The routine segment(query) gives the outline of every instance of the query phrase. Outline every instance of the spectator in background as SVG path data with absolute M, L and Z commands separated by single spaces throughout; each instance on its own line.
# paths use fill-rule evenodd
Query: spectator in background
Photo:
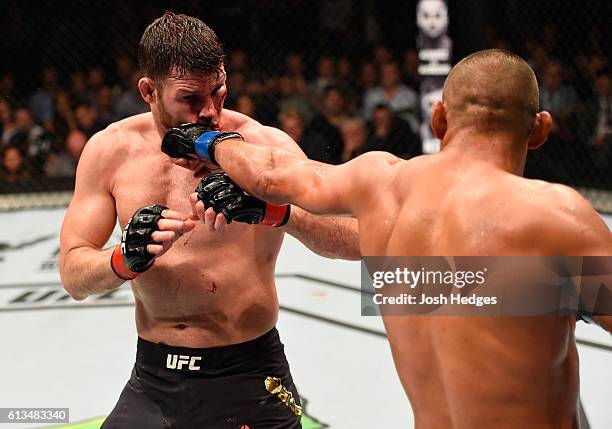
M 76 71 L 71 74 L 70 87 L 70 97 L 74 104 L 87 103 L 93 103 L 95 99 L 90 91 L 89 91 L 85 74 L 81 71 Z
M 241 49 L 237 49 L 232 52 L 229 56 L 229 65 L 228 72 L 238 72 L 236 71 L 248 72 L 248 57 L 246 52 Z
M 25 107 L 20 107 L 15 110 L 15 126 L 9 138 L 10 142 L 19 142 L 20 149 L 30 157 L 35 155 L 36 140 L 43 135 L 44 129 L 40 126 L 34 123 L 30 110 Z
M 59 88 L 57 70 L 52 66 L 45 66 L 42 71 L 42 87 L 35 91 L 31 96 L 29 100 L 29 107 L 34 121 L 40 124 L 43 124 L 46 129 L 51 129 L 52 127 L 51 123 L 53 119 L 54 111 L 54 95 Z
M 420 81 L 420 77 L 418 69 L 419 64 L 419 60 L 417 51 L 413 49 L 409 49 L 404 52 L 402 66 L 402 79 L 405 84 L 417 92 L 419 89 Z
M 15 131 L 9 140 L 10 144 L 17 146 L 26 157 L 26 163 L 30 171 L 34 173 L 40 173 L 51 148 L 52 139 L 54 138 L 53 134 L 47 131 L 35 123 L 28 108 L 23 107 L 15 110 Z
M 56 145 L 47 159 L 44 170 L 47 177 L 55 178 L 58 177 L 74 177 L 76 172 L 76 168 L 82 152 L 88 140 L 87 136 L 81 130 L 73 130 L 66 138 L 63 145 Z
M 337 163 L 343 163 L 348 161 L 361 154 L 365 149 L 368 137 L 368 131 L 366 123 L 359 117 L 351 117 L 344 122 L 341 127 L 341 132 L 343 144 L 343 150 Z
M 117 97 L 124 91 L 129 88 L 131 82 L 131 78 L 132 74 L 136 68 L 134 62 L 131 57 L 126 55 L 122 55 L 117 58 L 115 73 L 116 71 L 116 81 L 115 81 L 112 89 L 113 93 L 113 97 Z
M 376 45 L 373 52 L 374 59 L 379 68 L 386 64 L 393 61 L 393 54 L 391 50 L 387 46 L 383 45 Z
M 16 96 L 15 91 L 15 84 L 14 79 L 12 73 L 4 73 L 0 79 L 0 98 L 8 101 L 14 104 L 20 101 Z
M 230 109 L 235 109 L 238 97 L 246 93 L 246 85 L 247 79 L 244 71 L 239 70 L 237 71 L 228 71 L 228 75 L 227 84 L 228 89 L 226 98 L 225 103 Z
M 348 119 L 348 110 L 345 95 L 342 88 L 337 85 L 330 85 L 324 92 L 322 111 L 322 115 L 325 121 L 337 129 L 341 127 L 342 123 Z
M 310 124 L 310 128 L 315 131 L 326 140 L 325 146 L 333 147 L 336 145 L 341 145 L 342 138 L 340 132 L 341 125 L 349 118 L 346 112 L 346 105 L 343 93 L 339 87 L 335 85 L 330 85 L 325 89 L 325 93 L 323 101 L 323 107 L 322 111 L 314 116 Z M 334 153 L 340 153 L 339 147 Z
M 346 112 L 349 116 L 353 116 L 360 107 L 361 100 L 361 96 L 359 84 L 353 62 L 346 56 L 342 56 L 337 60 L 336 73 L 336 79 L 338 86 L 342 89 L 345 98 Z
M 592 160 L 588 168 L 599 167 L 608 172 L 612 169 L 612 77 L 609 71 L 605 70 L 599 73 L 595 80 L 593 96 L 585 103 L 585 107 L 578 113 L 577 128 L 579 133 L 588 143 L 588 150 Z
M 275 77 L 266 77 L 261 80 L 253 79 L 248 83 L 248 94 L 252 97 L 256 104 L 257 115 L 258 121 L 263 124 L 277 126 L 279 115 L 279 108 L 281 100 L 280 87 L 280 79 Z
M 113 93 L 111 88 L 107 85 L 104 85 L 98 89 L 96 96 L 96 103 L 95 107 L 98 124 L 101 129 L 120 119 L 115 112 L 113 106 Z
M 96 111 L 92 105 L 86 103 L 82 103 L 77 105 L 75 109 L 75 114 L 76 118 L 77 128 L 83 132 L 87 137 L 87 138 L 91 138 L 94 134 L 102 129 L 102 127 L 98 121 Z
M 316 71 L 316 75 L 313 80 L 309 84 L 309 91 L 315 101 L 316 106 L 323 96 L 325 89 L 329 86 L 336 83 L 335 76 L 335 61 L 331 56 L 323 55 L 318 59 Z
M 16 183 L 17 182 L 28 179 L 30 175 L 27 169 L 23 150 L 14 145 L 10 144 L 1 149 L 0 154 L 0 159 L 1 163 L 0 168 L 0 182 Z
M 600 72 L 595 81 L 595 91 L 594 96 L 591 102 L 591 109 L 589 109 L 595 120 L 595 125 L 590 139 L 591 143 L 597 146 L 605 146 L 612 147 L 612 82 L 612 77 L 609 70 L 605 70 Z
M 407 159 L 421 154 L 421 147 L 419 138 L 408 123 L 399 117 L 394 115 L 391 109 L 387 104 L 382 103 L 375 106 L 372 115 L 372 129 L 364 150 L 364 152 L 373 151 L 384 151 L 389 152 L 399 157 Z
M 537 76 L 542 76 L 545 68 L 549 61 L 550 61 L 548 57 L 547 52 L 541 44 L 539 39 L 531 39 L 526 42 L 527 54 L 527 58 L 526 60 L 535 72 Z
M 373 89 L 379 85 L 378 70 L 376 63 L 373 61 L 369 60 L 362 63 L 359 78 L 359 82 L 360 90 L 362 94 L 367 92 Z
M 384 64 L 381 68 L 381 85 L 367 91 L 364 96 L 364 115 L 367 119 L 372 118 L 372 114 L 375 107 L 384 104 L 388 106 L 395 115 L 408 122 L 414 133 L 417 132 L 419 123 L 418 118 L 418 97 L 416 92 L 402 83 L 400 68 L 398 62 L 392 61 Z
M 325 137 L 315 130 L 306 127 L 306 123 L 304 118 L 298 110 L 288 110 L 280 112 L 279 117 L 280 128 L 290 136 L 302 149 L 308 158 L 322 162 L 329 163 L 335 163 L 339 158 L 339 153 L 341 149 L 341 142 L 337 141 L 338 145 L 333 148 L 329 146 Z
M 248 94 L 241 94 L 237 99 L 235 107 L 235 110 L 254 119 L 259 121 L 257 113 L 257 108 L 255 100 Z
M 131 116 L 148 111 L 148 107 L 144 102 L 138 90 L 138 82 L 140 78 L 139 71 L 133 69 L 130 79 L 130 84 L 117 97 L 114 107 L 114 111 L 118 119 L 122 119 Z
M 572 80 L 579 100 L 584 102 L 592 98 L 593 94 L 593 90 L 592 83 L 595 76 L 591 76 L 590 63 L 590 56 L 585 53 L 579 53 L 574 58 L 574 71 Z
M 355 72 L 353 68 L 353 64 L 350 59 L 346 56 L 341 56 L 338 60 L 336 66 L 336 82 L 341 86 L 348 88 L 354 84 L 355 76 Z
M 95 97 L 97 93 L 106 83 L 106 79 L 104 69 L 100 66 L 94 66 L 89 69 L 88 75 L 87 82 L 90 92 L 93 96 L 95 102 Z
M 563 82 L 561 64 L 557 61 L 551 60 L 545 66 L 540 84 L 540 109 L 549 112 L 554 119 L 553 124 L 548 140 L 551 144 L 545 146 L 539 155 L 545 158 L 542 172 L 555 181 L 567 182 L 571 176 L 575 175 L 576 161 L 578 154 L 583 149 L 575 144 L 575 131 L 570 122 L 570 118 L 577 106 L 578 99 L 577 94 L 573 87 Z
M 563 82 L 562 75 L 562 68 L 560 62 L 552 60 L 548 62 L 544 69 L 540 86 L 540 103 L 541 109 L 549 112 L 556 121 L 566 121 L 576 106 L 577 100 L 577 94 L 573 87 Z
M 7 99 L 0 98 L 0 137 L 1 135 L 0 143 L 0 147 L 4 144 L 8 143 L 10 136 L 14 135 L 15 125 L 13 111 L 12 107 L 10 103 Z
M 59 140 L 63 141 L 71 130 L 76 129 L 76 118 L 72 108 L 69 94 L 65 91 L 58 91 L 55 96 L 55 113 L 53 121 L 53 127 L 51 131 L 55 133 Z
M 305 87 L 300 86 L 300 80 L 296 80 L 292 76 L 284 75 L 279 79 L 280 99 L 278 106 L 278 112 L 291 111 L 298 111 L 305 122 L 309 122 L 312 118 L 313 114 L 313 109 L 309 99 L 305 92 L 307 92 Z
M 288 54 L 285 61 L 286 63 L 286 72 L 285 74 L 294 78 L 304 79 L 305 66 L 304 64 L 303 57 L 301 54 L 294 52 Z

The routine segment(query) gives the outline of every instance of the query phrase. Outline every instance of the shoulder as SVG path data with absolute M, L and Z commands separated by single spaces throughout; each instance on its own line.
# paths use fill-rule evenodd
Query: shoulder
M 239 132 L 242 134 L 247 133 L 252 130 L 262 126 L 259 122 L 252 118 L 239 112 L 227 109 L 224 108 L 222 112 L 221 123 L 223 131 L 234 131 Z
M 515 194 L 514 201 L 517 214 L 517 239 L 527 246 L 534 246 L 546 253 L 558 255 L 612 255 L 612 233 L 601 217 L 587 200 L 577 191 L 567 186 L 539 181 L 523 179 L 524 181 L 519 193 Z
M 243 136 L 246 142 L 254 143 L 268 146 L 281 148 L 300 155 L 304 156 L 297 143 L 287 134 L 283 131 L 277 128 L 263 125 L 257 121 L 241 113 L 225 109 L 224 108 L 222 121 L 223 131 L 237 131 Z
M 111 124 L 91 137 L 85 146 L 79 162 L 79 168 L 83 164 L 89 170 L 98 173 L 102 171 L 106 172 L 116 169 L 129 156 L 132 151 L 137 150 L 139 142 L 143 141 L 143 135 L 151 132 L 153 121 L 150 113 L 130 117 Z
M 372 186 L 379 188 L 384 187 L 383 185 L 392 183 L 408 162 L 388 152 L 382 151 L 371 151 L 363 154 L 345 163 L 335 167 L 342 170 L 346 170 L 350 178 L 357 183 L 367 187 Z

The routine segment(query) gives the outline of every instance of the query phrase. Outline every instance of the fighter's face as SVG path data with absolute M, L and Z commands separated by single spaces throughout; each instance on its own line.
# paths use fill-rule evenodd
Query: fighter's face
M 417 18 L 417 25 L 428 37 L 435 38 L 441 35 L 446 29 L 448 25 L 448 12 L 446 4 L 443 0 L 423 0 L 418 3 Z
M 208 74 L 188 74 L 178 77 L 176 73 L 171 73 L 157 88 L 157 101 L 161 125 L 167 129 L 186 123 L 201 123 L 214 127 L 220 124 L 220 117 L 227 91 L 225 70 L 221 68 L 220 73 Z

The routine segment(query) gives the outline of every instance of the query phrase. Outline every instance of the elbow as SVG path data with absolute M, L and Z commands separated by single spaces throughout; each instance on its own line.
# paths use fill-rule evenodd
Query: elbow
M 286 198 L 285 191 L 282 181 L 282 172 L 277 169 L 272 169 L 264 172 L 256 179 L 254 186 L 254 193 L 257 197 L 274 204 L 284 204 L 288 202 Z
M 73 291 L 71 292 L 67 290 L 68 294 L 70 295 L 73 300 L 78 301 L 83 301 L 87 296 L 78 294 Z
M 78 288 L 76 288 L 74 284 L 68 280 L 62 272 L 61 276 L 62 284 L 64 289 L 68 294 L 70 297 L 76 301 L 81 301 L 83 300 L 88 296 L 83 294 L 78 292 Z
M 73 285 L 64 279 L 64 276 L 62 276 L 62 282 L 64 290 L 65 290 L 72 299 L 76 301 L 80 301 L 84 300 L 87 296 L 80 293 L 77 290 Z
M 62 283 L 63 289 L 67 292 L 70 297 L 76 301 L 80 301 L 84 300 L 87 296 L 79 293 L 77 287 L 72 279 L 73 276 L 67 271 L 66 265 L 64 262 L 64 258 L 60 258 L 60 278 Z

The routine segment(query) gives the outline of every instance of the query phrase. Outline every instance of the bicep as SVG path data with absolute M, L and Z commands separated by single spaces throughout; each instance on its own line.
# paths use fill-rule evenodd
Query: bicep
M 358 215 L 361 210 L 370 210 L 372 197 L 376 197 L 381 189 L 393 180 L 395 170 L 395 166 L 399 159 L 387 152 L 369 152 L 346 163 L 337 166 L 311 161 L 300 161 L 296 167 L 294 173 L 288 172 L 294 176 L 293 182 L 296 188 L 293 192 L 295 204 L 311 212 L 321 214 L 345 214 Z
M 61 233 L 61 252 L 64 256 L 70 250 L 80 247 L 89 247 L 100 249 L 107 241 L 114 228 L 116 220 L 116 213 L 114 199 L 106 187 L 105 173 L 100 167 L 101 163 L 99 155 L 95 149 L 86 147 L 78 166 L 74 193 L 63 222 Z

